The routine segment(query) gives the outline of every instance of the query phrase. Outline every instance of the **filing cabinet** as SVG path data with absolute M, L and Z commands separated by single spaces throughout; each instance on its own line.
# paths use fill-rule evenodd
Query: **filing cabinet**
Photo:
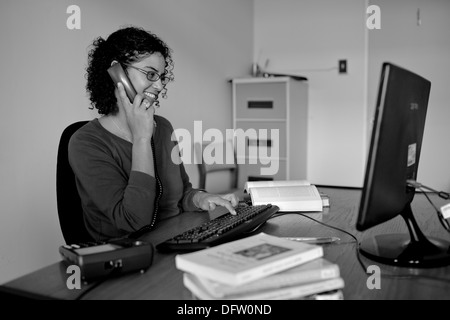
M 235 131 L 235 144 L 238 162 L 240 166 L 238 184 L 241 189 L 245 182 L 250 180 L 288 180 L 307 179 L 307 162 L 308 82 L 286 77 L 254 78 L 236 78 L 232 80 L 233 127 Z

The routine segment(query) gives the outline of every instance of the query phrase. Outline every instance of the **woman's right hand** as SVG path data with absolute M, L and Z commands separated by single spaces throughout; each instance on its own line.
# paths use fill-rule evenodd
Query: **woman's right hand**
M 153 105 L 146 99 L 141 94 L 137 94 L 134 99 L 133 104 L 131 104 L 123 86 L 120 82 L 117 84 L 119 96 L 123 107 L 129 128 L 132 134 L 132 140 L 137 141 L 142 139 L 146 139 L 150 140 L 153 134 L 154 126 L 154 116 L 155 110 Z

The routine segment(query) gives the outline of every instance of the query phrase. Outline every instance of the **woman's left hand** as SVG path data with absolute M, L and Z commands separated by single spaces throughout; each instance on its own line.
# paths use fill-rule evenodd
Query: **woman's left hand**
M 194 195 L 193 201 L 195 205 L 200 209 L 210 211 L 215 209 L 217 205 L 223 206 L 227 208 L 230 213 L 234 215 L 236 214 L 234 207 L 238 206 L 239 200 L 238 196 L 232 193 L 223 195 L 206 193 L 207 192 L 199 192 Z

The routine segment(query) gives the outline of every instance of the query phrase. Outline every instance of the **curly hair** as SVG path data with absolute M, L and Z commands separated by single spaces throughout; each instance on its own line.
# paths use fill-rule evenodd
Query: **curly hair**
M 170 81 L 175 80 L 172 72 L 174 63 L 171 56 L 172 50 L 160 38 L 148 31 L 135 27 L 126 27 L 113 32 L 105 41 L 101 36 L 95 39 L 88 54 L 88 65 L 86 69 L 86 80 L 87 78 L 86 90 L 89 95 L 91 103 L 91 109 L 97 108 L 99 114 L 107 115 L 118 111 L 117 100 L 114 94 L 115 86 L 107 71 L 113 61 L 115 60 L 124 65 L 138 61 L 143 56 L 155 53 L 160 53 L 165 60 L 165 72 Z M 164 86 L 162 93 L 163 98 L 167 98 L 167 88 Z

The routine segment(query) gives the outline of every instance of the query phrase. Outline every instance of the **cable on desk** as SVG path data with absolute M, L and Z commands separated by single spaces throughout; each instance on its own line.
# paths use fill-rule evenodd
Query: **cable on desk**
M 270 219 L 281 216 L 289 214 L 296 214 L 302 216 L 311 220 L 326 227 L 331 228 L 344 233 L 350 236 L 354 239 L 356 243 L 358 243 L 358 239 L 352 234 L 344 230 L 337 227 L 332 226 L 328 224 L 324 223 L 302 213 L 298 212 L 284 212 L 282 213 L 277 213 L 270 218 Z
M 356 248 L 356 256 L 358 261 L 362 268 L 364 273 L 367 273 L 367 268 L 361 258 L 359 247 L 360 247 L 360 243 L 356 237 L 351 233 L 337 227 L 335 227 L 317 220 L 305 214 L 298 212 L 286 212 L 284 213 L 278 213 L 273 215 L 270 219 L 274 218 L 288 214 L 297 214 L 313 221 L 324 226 L 337 230 L 346 234 L 353 238 L 355 240 Z M 422 278 L 437 281 L 449 282 L 450 284 L 450 279 L 436 277 L 432 276 L 424 275 L 415 275 L 403 274 L 396 275 L 381 273 L 381 277 L 399 279 L 404 280 L 402 279 Z
M 357 236 L 355 236 L 349 232 L 337 227 L 333 226 L 330 225 L 317 220 L 307 215 L 302 213 L 296 212 L 296 214 L 300 215 L 313 221 L 326 227 L 334 229 L 344 233 L 348 235 L 354 239 L 355 240 L 356 248 L 356 256 L 358 261 L 363 269 L 365 273 L 367 269 L 362 260 L 360 255 L 360 251 L 359 249 L 360 243 L 356 237 Z
M 84 291 L 75 298 L 75 300 L 81 300 L 83 297 L 94 289 L 98 287 L 98 286 L 106 281 L 106 279 L 102 279 L 104 280 L 98 281 L 90 287 Z
M 119 272 L 120 268 L 115 268 L 111 273 L 103 278 L 104 279 L 99 280 L 90 287 L 78 295 L 75 299 L 76 300 L 80 300 L 89 293 L 93 290 L 98 287 L 109 279 L 119 274 Z
M 423 191 L 423 189 L 426 189 L 435 193 L 440 197 L 447 200 L 450 199 L 450 193 L 449 193 L 442 191 L 438 191 L 424 185 L 414 180 L 409 179 L 408 181 L 407 179 L 407 184 L 411 186 L 412 187 L 417 188 Z
M 449 221 L 446 220 L 448 219 L 445 219 L 441 212 L 432 201 L 425 191 L 422 190 L 422 188 L 419 188 L 425 196 L 431 205 L 433 206 L 436 211 L 440 222 L 443 227 L 446 231 L 450 233 L 450 225 Z
M 297 214 L 313 221 L 324 226 L 344 233 L 348 235 L 354 239 L 355 240 L 356 248 L 356 257 L 364 272 L 365 274 L 367 269 L 362 260 L 360 256 L 360 251 L 359 249 L 360 243 L 356 237 L 357 236 L 355 236 L 349 232 L 337 227 L 333 226 L 330 225 L 317 220 L 305 214 L 298 212 L 288 212 L 284 213 L 278 213 L 271 217 L 273 218 L 288 214 Z

